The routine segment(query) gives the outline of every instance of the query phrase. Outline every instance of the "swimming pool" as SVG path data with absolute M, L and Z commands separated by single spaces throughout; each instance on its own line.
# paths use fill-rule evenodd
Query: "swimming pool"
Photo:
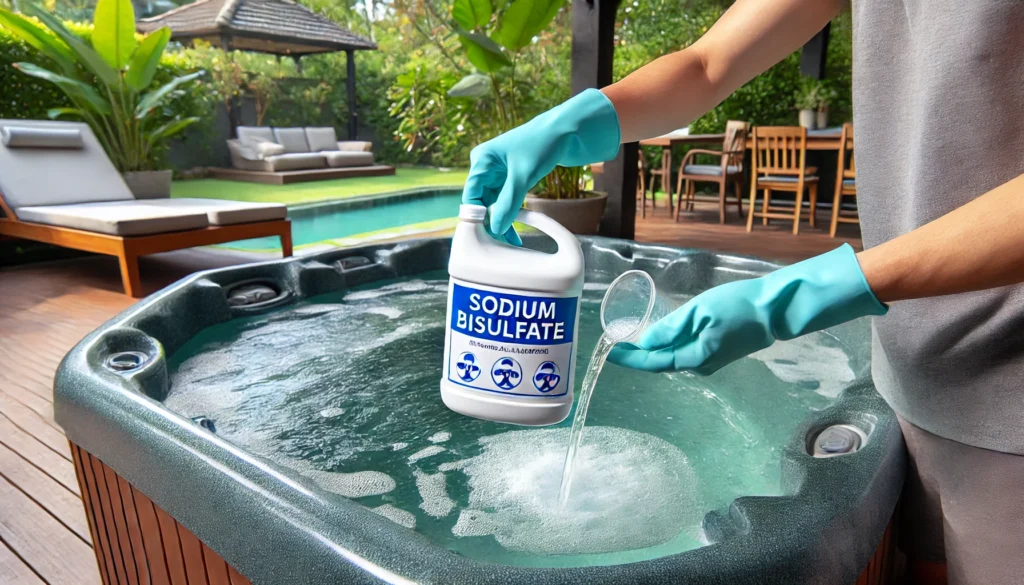
M 290 207 L 288 213 L 292 223 L 293 244 L 297 246 L 441 219 L 457 217 L 461 196 L 461 189 L 448 189 L 421 190 Z M 279 249 L 280 243 L 276 237 L 266 237 L 235 242 L 223 245 L 230 248 L 252 250 Z

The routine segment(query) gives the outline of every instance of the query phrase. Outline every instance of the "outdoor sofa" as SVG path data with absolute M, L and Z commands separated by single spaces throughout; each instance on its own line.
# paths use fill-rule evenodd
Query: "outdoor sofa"
M 125 293 L 138 299 L 142 292 L 137 259 L 142 255 L 266 236 L 280 237 L 284 257 L 292 254 L 291 231 L 285 204 L 253 203 L 208 199 L 156 199 L 136 200 L 89 127 L 85 123 L 29 120 L 0 120 L 0 235 L 37 241 L 118 257 Z
M 233 169 L 212 169 L 213 175 L 218 178 L 281 184 L 294 182 L 358 176 L 373 176 L 394 174 L 394 167 L 376 164 L 372 150 L 372 143 L 363 141 L 338 141 L 333 127 L 308 127 L 278 128 L 250 126 L 241 126 L 236 129 L 237 138 L 227 141 Z

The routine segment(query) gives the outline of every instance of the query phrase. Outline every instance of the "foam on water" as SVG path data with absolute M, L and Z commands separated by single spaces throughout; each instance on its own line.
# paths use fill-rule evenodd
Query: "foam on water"
M 440 431 L 428 437 L 428 441 L 432 443 L 442 443 L 448 441 L 451 437 L 451 433 L 447 431 Z
M 411 513 L 396 507 L 391 504 L 385 504 L 377 507 L 371 508 L 370 510 L 400 525 L 410 528 L 415 528 L 416 522 L 415 515 Z
M 398 451 L 403 449 L 407 447 L 408 443 L 403 442 L 399 442 L 397 443 L 393 443 L 391 447 L 393 451 Z
M 420 450 L 408 457 L 408 461 L 410 464 L 431 456 L 444 452 L 446 449 L 443 447 L 435 445 L 431 445 Z
M 702 508 L 698 494 L 697 479 L 685 454 L 676 447 L 652 435 L 611 427 L 590 427 L 578 456 L 574 480 L 578 493 L 562 508 L 557 501 L 568 428 L 516 431 L 481 439 L 483 453 L 467 461 L 462 470 L 469 478 L 469 506 L 461 512 L 452 533 L 463 537 L 492 535 L 506 549 L 534 554 L 577 555 L 646 548 L 665 543 L 699 522 Z
M 856 378 L 850 366 L 849 356 L 840 348 L 826 346 L 821 343 L 827 334 L 819 332 L 787 341 L 782 341 L 749 356 L 764 363 L 773 374 L 781 380 L 802 386 L 829 398 L 836 398 L 846 386 Z
M 328 419 L 337 417 L 343 415 L 345 411 L 344 409 L 336 407 L 329 407 L 320 411 L 320 416 Z
M 413 471 L 417 489 L 422 500 L 420 508 L 429 515 L 435 518 L 442 518 L 450 514 L 457 504 L 448 496 L 446 484 L 446 477 L 444 473 L 429 474 L 417 469 Z

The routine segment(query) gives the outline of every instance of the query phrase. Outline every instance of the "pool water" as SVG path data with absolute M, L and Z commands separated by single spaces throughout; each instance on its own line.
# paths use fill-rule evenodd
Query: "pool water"
M 739 496 L 782 494 L 780 460 L 782 451 L 808 413 L 827 407 L 865 364 L 848 356 L 841 343 L 825 332 L 779 344 L 706 377 L 635 372 L 607 364 L 595 389 L 569 503 L 562 509 L 556 503 L 571 418 L 554 427 L 527 429 L 464 417 L 445 408 L 439 396 L 448 277 L 441 271 L 316 298 L 269 314 L 236 319 L 204 330 L 170 358 L 171 388 L 165 405 L 186 417 L 207 416 L 215 421 L 217 435 L 302 476 L 311 484 L 354 501 L 462 555 L 496 563 L 548 567 L 616 564 L 660 557 L 703 546 L 700 524 L 707 511 L 720 510 Z M 600 333 L 598 311 L 606 284 L 587 284 L 582 304 L 576 379 L 581 379 Z
M 461 198 L 461 190 L 433 191 L 429 195 L 411 194 L 403 196 L 381 197 L 359 201 L 344 201 L 300 207 L 288 210 L 292 225 L 293 246 L 297 246 L 441 219 L 457 217 Z M 265 237 L 229 243 L 225 247 L 241 249 L 280 249 L 280 243 L 277 237 Z

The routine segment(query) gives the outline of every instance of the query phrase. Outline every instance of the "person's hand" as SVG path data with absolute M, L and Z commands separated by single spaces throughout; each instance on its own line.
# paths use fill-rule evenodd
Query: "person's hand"
M 637 344 L 620 343 L 614 347 L 608 359 L 617 365 L 655 372 L 686 370 L 706 376 L 738 359 L 769 346 L 777 340 L 787 340 L 864 316 L 885 314 L 888 308 L 879 302 L 868 286 L 852 247 L 845 245 L 833 251 L 781 269 L 759 278 L 731 282 L 705 291 L 644 331 Z
M 489 232 L 515 245 L 522 243 L 511 225 L 526 196 L 528 190 L 557 166 L 577 166 L 611 159 L 617 154 L 620 137 L 619 123 L 613 105 L 603 93 L 595 89 L 589 89 L 522 125 L 474 148 L 471 153 L 471 167 L 463 192 L 462 203 L 489 206 Z

